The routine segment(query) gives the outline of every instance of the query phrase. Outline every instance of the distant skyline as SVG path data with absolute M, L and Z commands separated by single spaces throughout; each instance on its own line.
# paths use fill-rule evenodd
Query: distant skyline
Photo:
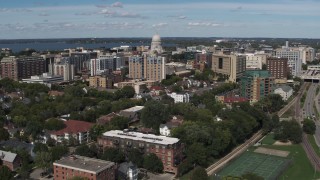
M 150 37 L 157 32 L 163 37 L 256 37 L 287 38 L 320 38 L 320 11 L 318 10 L 320 6 L 320 1 L 314 0 L 271 0 L 267 1 L 247 0 L 201 0 L 197 1 L 185 0 L 125 0 L 121 1 L 103 0 L 0 0 L 1 5 L 0 10 L 0 39 L 21 39 L 44 38 L 90 38 L 135 37 Z

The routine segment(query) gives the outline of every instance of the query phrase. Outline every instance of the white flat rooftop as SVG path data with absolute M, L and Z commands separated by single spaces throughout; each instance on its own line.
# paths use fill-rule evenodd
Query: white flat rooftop
M 141 110 L 145 107 L 143 106 L 136 106 L 132 107 L 121 111 L 130 112 L 136 112 Z
M 179 142 L 179 139 L 177 138 L 168 137 L 164 136 L 159 136 L 151 134 L 145 134 L 137 132 L 124 132 L 120 130 L 112 130 L 104 133 L 103 136 L 112 137 L 118 137 L 124 139 L 129 139 L 133 140 L 146 142 L 158 144 L 167 145 L 171 145 L 176 143 Z

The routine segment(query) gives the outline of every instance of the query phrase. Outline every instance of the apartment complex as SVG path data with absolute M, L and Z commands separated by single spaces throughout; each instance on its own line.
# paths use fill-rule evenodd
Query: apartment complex
M 118 56 L 114 55 L 101 55 L 96 59 L 91 59 L 90 64 L 91 68 L 91 76 L 100 75 L 107 71 L 114 71 L 124 66 L 125 66 L 125 58 L 123 57 Z
M 54 179 L 57 180 L 66 180 L 71 179 L 74 177 L 81 177 L 90 180 L 115 180 L 116 178 L 116 164 L 113 162 L 96 159 L 92 158 L 85 157 L 83 156 L 74 155 L 67 157 L 63 157 L 62 159 L 58 160 L 53 163 Z
M 288 58 L 272 57 L 268 57 L 267 60 L 267 69 L 275 79 L 286 79 L 289 72 L 288 63 Z
M 99 88 L 97 87 L 106 88 L 111 88 L 113 87 L 113 83 L 112 79 L 107 78 L 109 77 L 103 76 L 91 76 L 93 77 L 89 77 L 89 86 L 92 87 Z
M 133 56 L 129 58 L 129 78 L 136 79 L 140 79 L 156 81 L 160 81 L 166 78 L 165 58 L 160 56 L 154 55 L 145 54 L 142 56 Z
M 49 73 L 53 75 L 62 76 L 65 82 L 66 81 L 70 81 L 74 80 L 75 72 L 75 70 L 74 65 L 69 63 L 67 58 L 66 58 L 59 62 L 49 64 Z
M 98 140 L 98 144 L 103 148 L 108 147 L 117 147 L 125 151 L 135 148 L 139 150 L 144 153 L 153 153 L 157 155 L 162 162 L 164 167 L 164 171 L 168 172 L 177 173 L 177 166 L 181 161 L 183 157 L 182 154 L 184 146 L 179 139 L 163 136 L 159 136 L 151 134 L 145 134 L 136 132 L 132 132 L 116 130 L 112 130 L 104 133 Z
M 231 55 L 217 54 L 213 54 L 212 59 L 212 69 L 214 73 L 220 74 L 228 76 L 228 80 L 231 82 L 236 82 L 243 74 L 243 73 L 246 69 L 246 57 L 242 55 Z
M 241 97 L 244 97 L 250 100 L 250 102 L 256 102 L 258 101 L 269 94 L 273 92 L 274 79 L 269 72 L 270 71 L 262 70 L 250 70 L 245 72 L 243 77 L 241 78 L 240 89 Z
M 21 57 L 17 58 L 17 57 L 12 56 L 10 57 L 4 57 L 1 61 L 1 77 L 3 78 L 7 78 L 5 77 L 15 80 L 19 80 L 23 78 L 29 78 L 32 76 L 37 75 L 41 75 L 41 74 L 46 72 L 46 62 L 42 57 L 36 56 L 29 56 Z
M 168 96 L 174 99 L 174 103 L 188 103 L 190 98 L 190 95 L 188 93 L 182 94 L 178 94 L 174 92 L 170 94 L 167 94 Z

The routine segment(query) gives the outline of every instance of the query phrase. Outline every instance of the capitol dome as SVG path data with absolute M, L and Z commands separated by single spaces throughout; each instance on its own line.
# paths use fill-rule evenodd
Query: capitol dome
M 161 39 L 159 35 L 157 34 L 155 34 L 152 38 L 152 42 L 161 42 Z

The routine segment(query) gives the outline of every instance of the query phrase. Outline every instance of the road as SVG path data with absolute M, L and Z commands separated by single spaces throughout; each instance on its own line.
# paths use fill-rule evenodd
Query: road
M 310 116 L 312 116 L 314 110 L 313 109 L 313 104 L 315 97 L 315 92 L 318 85 L 319 84 L 314 84 L 306 83 L 304 84 L 309 84 L 310 86 L 308 90 L 304 106 L 303 107 L 305 108 L 301 109 L 300 105 L 300 101 L 296 101 L 295 108 L 295 118 L 300 124 L 302 126 L 301 122 L 303 121 L 303 118 Z M 303 134 L 302 141 L 302 146 L 306 153 L 309 160 L 312 164 L 314 168 L 318 171 L 320 171 L 320 159 L 316 153 L 308 140 L 307 136 L 304 132 Z M 298 99 L 300 99 L 305 91 L 305 89 L 298 95 Z

